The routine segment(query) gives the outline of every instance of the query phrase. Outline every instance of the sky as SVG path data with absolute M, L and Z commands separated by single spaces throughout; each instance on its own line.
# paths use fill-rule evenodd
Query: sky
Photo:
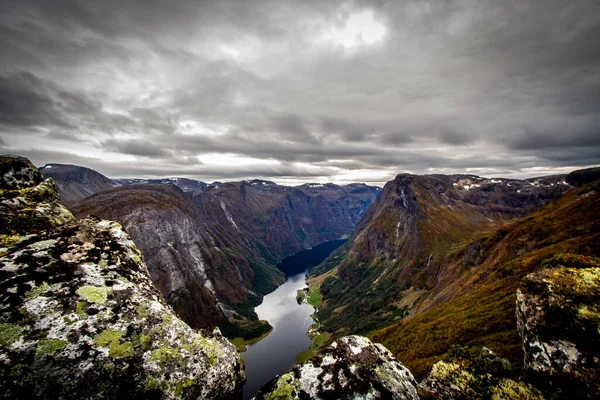
M 110 177 L 188 177 L 206 181 L 263 178 L 286 184 L 309 182 L 364 182 L 381 185 L 399 173 L 465 173 L 491 177 L 528 177 L 559 173 L 600 164 L 600 2 L 596 0 L 499 0 L 290 1 L 284 0 L 208 1 L 108 0 L 96 1 L 32 0 L 0 1 L 0 153 L 22 154 L 39 166 L 52 162 L 88 166 Z

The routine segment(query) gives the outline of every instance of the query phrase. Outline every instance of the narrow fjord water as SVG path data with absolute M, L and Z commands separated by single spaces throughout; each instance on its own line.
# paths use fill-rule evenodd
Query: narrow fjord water
M 309 327 L 313 322 L 311 315 L 314 311 L 313 307 L 307 304 L 298 304 L 296 298 L 297 291 L 306 287 L 305 279 L 310 267 L 317 265 L 344 242 L 344 240 L 335 240 L 316 246 L 310 250 L 304 250 L 286 259 L 278 266 L 286 275 L 286 282 L 273 292 L 265 296 L 262 303 L 255 310 L 260 320 L 267 320 L 273 328 L 272 332 L 264 339 L 256 343 L 247 346 L 247 351 L 242 353 L 247 379 L 244 389 L 243 399 L 251 399 L 262 386 L 276 376 L 290 369 L 294 366 L 297 355 L 311 346 L 311 340 L 306 334 Z
M 247 346 L 247 351 L 242 354 L 244 360 L 247 379 L 244 389 L 244 399 L 250 399 L 258 390 L 264 384 L 276 376 L 286 371 L 294 366 L 296 355 L 311 346 L 311 340 L 306 334 L 308 328 L 313 322 L 311 315 L 315 310 L 308 304 L 298 304 L 296 300 L 296 290 L 306 287 L 305 280 L 306 271 L 296 275 L 288 277 L 286 282 L 273 292 L 265 296 L 262 304 L 255 309 L 260 319 L 268 321 L 273 327 L 273 331 L 264 339 L 256 343 Z

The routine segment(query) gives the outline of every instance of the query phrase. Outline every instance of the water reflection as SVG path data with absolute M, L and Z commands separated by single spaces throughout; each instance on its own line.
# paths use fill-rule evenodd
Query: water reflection
M 313 321 L 310 316 L 315 310 L 308 304 L 297 304 L 296 295 L 297 290 L 306 287 L 305 278 L 307 271 L 304 272 L 288 277 L 286 282 L 273 292 L 265 296 L 262 304 L 255 309 L 260 319 L 268 321 L 273 327 L 273 331 L 264 339 L 254 344 L 248 346 L 247 351 L 242 354 L 244 360 L 247 379 L 244 389 L 244 399 L 250 399 L 258 390 L 264 384 L 276 376 L 288 370 L 293 367 L 298 354 L 311 346 L 311 340 L 306 335 L 306 331 Z

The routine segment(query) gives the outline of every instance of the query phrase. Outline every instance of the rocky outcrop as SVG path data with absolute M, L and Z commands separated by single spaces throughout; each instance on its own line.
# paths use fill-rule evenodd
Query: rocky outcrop
M 521 287 L 517 292 L 517 328 L 523 340 L 523 348 L 525 353 L 524 368 L 527 377 L 557 398 L 598 398 L 600 393 L 600 259 L 570 254 L 560 254 L 544 263 L 545 268 L 529 275 L 524 279 Z
M 47 225 L 47 219 L 35 219 L 32 232 L 17 233 L 10 231 L 14 245 L 0 249 L 0 397 L 14 399 L 23 398 L 224 398 L 238 393 L 245 378 L 241 359 L 237 351 L 217 330 L 210 332 L 196 332 L 179 319 L 152 283 L 140 252 L 118 223 L 91 217 L 75 222 Z M 10 179 L 4 181 L 2 195 L 12 196 L 14 191 L 32 190 L 46 184 L 49 194 L 45 199 L 57 199 L 50 180 L 41 182 L 34 167 L 20 159 L 1 157 L 0 165 L 8 166 Z M 41 215 L 46 208 L 52 214 L 54 203 L 38 210 Z M 5 211 L 10 204 L 2 203 Z
M 389 351 L 379 344 L 374 344 L 364 337 L 358 336 L 347 336 L 337 340 L 310 360 L 297 366 L 288 372 L 276 378 L 262 387 L 254 399 L 358 399 L 362 398 L 409 399 L 419 399 L 416 388 L 417 384 L 409 370 L 393 357 Z
M 453 346 L 447 358 L 434 364 L 430 373 L 419 385 L 419 391 L 422 398 L 443 400 L 448 399 L 531 399 L 543 399 L 542 395 L 538 390 L 523 382 L 517 382 L 507 377 L 512 369 L 509 361 L 499 357 L 491 350 L 483 347 L 478 355 L 473 357 L 466 348 L 459 346 Z
M 69 207 L 86 198 L 95 193 L 108 189 L 117 185 L 115 182 L 94 170 L 87 168 L 73 165 L 50 163 L 40 168 L 40 173 L 46 178 L 52 178 L 57 186 L 61 202 Z
M 60 202 L 52 179 L 44 180 L 38 170 L 25 158 L 17 156 L 0 156 L 0 247 L 8 246 L 17 242 L 23 235 L 33 232 L 53 228 L 73 219 L 72 215 Z

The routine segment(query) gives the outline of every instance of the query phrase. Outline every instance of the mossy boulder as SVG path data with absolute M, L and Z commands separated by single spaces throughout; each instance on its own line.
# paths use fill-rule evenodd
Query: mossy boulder
M 369 339 L 359 336 L 348 336 L 337 340 L 310 360 L 297 366 L 288 372 L 277 377 L 261 388 L 255 399 L 356 399 L 364 398 L 407 399 L 418 399 L 416 383 L 412 374 L 381 345 L 372 343 Z
M 447 358 L 434 364 L 430 373 L 419 385 L 419 392 L 422 398 L 427 399 L 510 399 L 514 398 L 534 400 L 543 399 L 542 393 L 525 382 L 517 382 L 509 378 L 511 366 L 508 360 L 499 357 L 490 349 L 483 347 L 478 355 L 473 355 L 465 348 L 455 344 L 449 351 Z
M 517 292 L 516 314 L 518 330 L 522 338 L 525 355 L 524 366 L 526 377 L 556 398 L 600 398 L 600 259 L 574 254 L 561 254 L 543 262 L 544 269 L 526 276 Z
M 0 262 L 0 398 L 222 398 L 236 393 L 245 379 L 241 359 L 235 347 L 222 337 L 218 329 L 212 332 L 196 332 L 177 317 L 151 282 L 139 251 L 117 223 L 91 217 L 65 225 L 62 230 L 29 236 L 10 248 Z
M 73 215 L 59 202 L 59 198 L 54 182 L 50 179 L 44 180 L 37 169 L 25 158 L 14 156 L 0 156 L 0 252 L 6 251 L 1 249 L 14 244 L 20 240 L 22 236 L 32 233 L 55 228 L 73 219 Z
M 0 314 L 0 398 L 20 399 L 43 398 L 79 399 L 84 398 L 163 398 L 222 398 L 238 395 L 245 378 L 242 359 L 236 349 L 218 331 L 195 331 L 179 319 L 152 283 L 140 252 L 118 223 L 89 217 L 74 223 L 73 216 L 60 204 L 52 179 L 43 180 L 36 168 L 25 158 L 3 155 L 0 159 L 0 247 Z

